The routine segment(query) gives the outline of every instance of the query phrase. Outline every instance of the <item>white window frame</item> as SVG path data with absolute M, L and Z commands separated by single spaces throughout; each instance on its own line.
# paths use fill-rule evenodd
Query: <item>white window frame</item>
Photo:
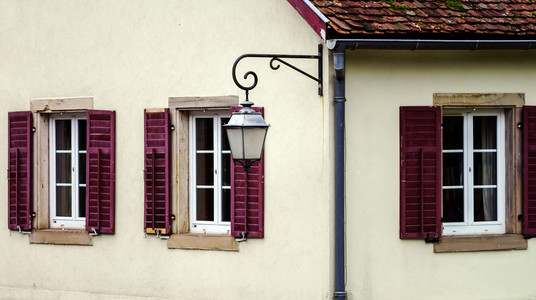
M 221 134 L 222 118 L 230 118 L 230 113 L 227 111 L 191 111 L 189 118 L 189 173 L 189 207 L 190 233 L 215 234 L 230 234 L 231 221 L 222 221 L 221 206 L 222 204 L 221 189 L 230 189 L 230 186 L 222 187 L 221 172 L 221 153 L 230 154 L 230 150 L 222 151 L 221 138 Z M 197 215 L 197 188 L 199 187 L 196 183 L 196 153 L 212 153 L 214 152 L 219 155 L 214 155 L 214 186 L 208 186 L 214 188 L 214 221 L 204 221 L 196 219 Z M 196 151 L 196 131 L 195 120 L 198 118 L 211 118 L 214 120 L 213 125 L 214 141 L 213 139 L 214 150 L 202 150 Z
M 50 228 L 81 229 L 85 229 L 86 217 L 80 217 L 78 213 L 79 207 L 79 194 L 74 192 L 80 186 L 85 187 L 85 183 L 79 183 L 78 168 L 79 154 L 87 154 L 87 150 L 79 151 L 78 138 L 78 120 L 87 120 L 86 114 L 80 113 L 63 113 L 59 114 L 54 114 L 50 116 L 49 137 L 49 159 L 50 163 L 49 168 L 50 188 L 49 192 L 50 196 Z M 71 186 L 71 196 L 72 206 L 71 204 L 72 217 L 56 216 L 56 153 L 71 153 L 71 172 L 72 180 L 70 184 L 65 184 L 65 186 Z M 71 140 L 72 150 L 56 150 L 56 120 L 71 120 Z
M 506 199 L 505 194 L 505 116 L 504 109 L 443 109 L 443 116 L 456 115 L 464 115 L 464 143 L 463 147 L 464 159 L 463 165 L 464 171 L 464 218 L 465 222 L 443 222 L 443 235 L 450 235 L 487 234 L 501 234 L 505 233 L 505 203 Z M 474 154 L 472 132 L 473 134 L 473 116 L 497 116 L 497 146 L 496 150 L 497 154 L 497 221 L 478 222 L 474 222 L 474 197 L 473 152 Z M 443 150 L 443 153 L 449 153 L 457 152 L 457 150 Z

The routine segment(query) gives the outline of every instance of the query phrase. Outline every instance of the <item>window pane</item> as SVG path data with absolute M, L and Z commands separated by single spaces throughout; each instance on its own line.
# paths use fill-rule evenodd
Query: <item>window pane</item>
M 231 191 L 230 189 L 222 189 L 222 203 L 221 207 L 222 211 L 222 221 L 227 222 L 229 222 L 231 218 L 231 209 L 230 205 Z
M 443 222 L 464 222 L 464 202 L 463 189 L 443 189 Z
M 458 150 L 463 149 L 463 120 L 464 120 L 463 116 L 443 116 L 443 149 L 450 150 Z
M 213 141 L 213 118 L 196 118 L 196 146 L 197 146 L 196 150 L 214 150 Z
M 221 144 L 222 150 L 230 150 L 230 148 L 228 140 L 226 131 L 223 126 L 223 125 L 228 123 L 230 119 L 231 118 L 222 118 L 222 122 L 221 137 Z
M 57 120 L 55 121 L 56 127 L 56 150 L 71 150 L 71 120 Z
M 86 188 L 84 187 L 79 187 L 79 208 L 78 217 L 85 217 L 86 203 L 86 197 L 85 192 L 86 194 Z
M 497 182 L 497 170 L 496 153 L 474 153 L 474 185 L 495 185 Z
M 474 221 L 497 221 L 497 193 L 495 188 L 486 188 L 482 189 L 474 189 Z
M 230 154 L 222 154 L 221 158 L 221 162 L 222 166 L 221 167 L 222 185 L 225 186 L 230 186 L 231 184 L 230 176 L 231 172 L 230 168 L 231 166 L 231 159 Z
M 71 183 L 71 154 L 69 153 L 60 153 L 56 154 L 56 183 Z
M 79 150 L 86 150 L 86 120 L 80 119 L 78 121 L 78 130 L 79 134 L 78 136 Z
M 443 186 L 459 186 L 463 185 L 463 153 L 443 153 Z
M 197 189 L 197 201 L 196 205 L 197 211 L 197 221 L 214 221 L 214 189 Z
M 214 185 L 214 159 L 212 153 L 203 153 L 196 155 L 197 161 L 196 176 L 197 180 L 196 185 Z
M 86 182 L 86 154 L 84 153 L 80 153 L 82 154 L 79 154 L 79 176 L 79 184 L 85 184 Z
M 67 217 L 71 217 L 72 210 L 71 207 L 71 187 L 61 186 L 57 186 L 56 189 L 56 216 Z
M 496 143 L 497 133 L 496 135 L 497 117 L 495 116 L 474 116 L 473 119 L 473 126 L 474 142 L 473 140 L 474 149 L 496 149 Z

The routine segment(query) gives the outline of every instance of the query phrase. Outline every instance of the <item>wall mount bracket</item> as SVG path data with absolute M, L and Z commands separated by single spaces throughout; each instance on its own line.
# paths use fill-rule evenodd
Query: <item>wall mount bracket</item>
M 272 70 L 278 70 L 281 64 L 282 64 L 310 78 L 318 83 L 318 94 L 323 96 L 322 71 L 322 53 L 323 48 L 322 44 L 318 44 L 318 55 L 296 55 L 274 54 L 246 54 L 242 55 L 235 60 L 232 71 L 233 80 L 238 87 L 246 92 L 246 101 L 249 101 L 248 98 L 249 91 L 256 87 L 258 80 L 257 74 L 253 71 L 249 71 L 244 74 L 243 78 L 246 79 L 251 75 L 253 78 L 253 83 L 250 85 L 243 85 L 238 82 L 236 75 L 236 68 L 238 64 L 242 59 L 251 57 L 252 58 L 271 58 L 269 63 Z M 316 77 L 308 73 L 282 59 L 315 59 L 318 63 L 318 76 Z

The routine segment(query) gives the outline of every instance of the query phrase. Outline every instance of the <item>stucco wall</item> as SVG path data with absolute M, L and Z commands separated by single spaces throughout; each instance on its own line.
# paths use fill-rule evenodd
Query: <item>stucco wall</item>
M 528 240 L 528 250 L 492 252 L 450 253 L 433 253 L 433 245 L 420 240 L 399 240 L 399 106 L 420 105 L 426 106 L 433 105 L 433 93 L 525 93 L 526 105 L 536 105 L 536 53 L 524 51 L 511 52 L 451 51 L 351 51 L 347 53 L 347 132 L 347 163 L 346 167 L 347 223 L 348 291 L 351 299 L 527 299 L 536 297 L 536 239 Z
M 143 108 L 167 107 L 169 97 L 239 95 L 242 100 L 244 93 L 234 85 L 231 75 L 232 64 L 239 55 L 246 53 L 316 54 L 319 38 L 286 1 L 130 1 L 0 1 L 0 38 L 0 124 L 7 124 L 7 111 L 29 110 L 32 98 L 93 97 L 95 109 L 116 110 L 116 234 L 96 236 L 93 246 L 62 246 L 29 244 L 28 237 L 7 230 L 7 180 L 0 181 L 0 225 L 0 261 L 0 299 L 34 298 L 53 299 L 112 299 L 121 295 L 164 298 L 197 299 L 325 299 L 331 296 L 331 187 L 330 164 L 331 150 L 328 138 L 330 119 L 329 104 L 317 95 L 317 83 L 285 67 L 275 71 L 269 70 L 268 61 L 251 60 L 242 62 L 241 73 L 253 69 L 259 76 L 259 85 L 249 96 L 257 105 L 265 107 L 266 121 L 271 124 L 265 150 L 265 237 L 241 243 L 239 252 L 204 251 L 167 249 L 165 241 L 143 234 Z M 0 153 L 7 153 L 7 125 L 0 130 Z M 312 73 L 316 73 L 316 63 L 311 61 L 299 64 Z M 0 170 L 7 170 L 7 156 L 0 160 Z

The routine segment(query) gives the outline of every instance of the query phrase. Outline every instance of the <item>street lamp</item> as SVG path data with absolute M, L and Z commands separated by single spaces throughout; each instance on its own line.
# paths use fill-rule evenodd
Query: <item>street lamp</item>
M 244 107 L 240 111 L 234 112 L 230 120 L 224 127 L 226 130 L 229 143 L 233 159 L 238 162 L 244 167 L 244 171 L 247 173 L 250 167 L 255 161 L 260 161 L 269 124 L 266 124 L 260 112 L 254 111 L 251 107 L 254 103 L 247 99 L 240 104 Z

